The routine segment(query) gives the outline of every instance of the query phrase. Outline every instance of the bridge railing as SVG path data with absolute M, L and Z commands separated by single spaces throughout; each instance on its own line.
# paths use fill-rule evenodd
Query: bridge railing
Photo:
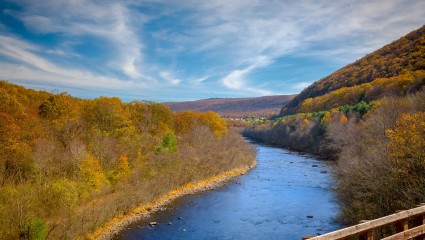
M 394 214 L 373 220 L 362 220 L 360 224 L 318 236 L 306 236 L 301 239 L 318 240 L 323 240 L 328 239 L 337 240 L 350 239 L 369 240 L 378 239 L 378 233 L 381 233 L 383 229 L 393 229 L 394 234 L 381 238 L 387 240 L 416 239 L 425 240 L 425 204 L 421 204 L 420 206 L 409 210 L 399 211 Z

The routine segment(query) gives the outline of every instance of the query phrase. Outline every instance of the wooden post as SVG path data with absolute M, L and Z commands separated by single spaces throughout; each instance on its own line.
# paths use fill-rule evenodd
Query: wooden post
M 414 227 L 418 226 L 423 225 L 424 218 L 423 215 L 419 215 L 421 216 L 416 216 L 413 220 Z
M 373 229 L 372 229 L 368 231 L 359 235 L 359 240 L 373 240 Z
M 424 225 L 425 223 L 425 215 L 419 215 L 421 216 L 417 216 L 414 220 L 415 227 L 418 226 Z M 419 240 L 425 240 L 425 235 L 421 235 L 423 236 L 420 236 L 414 239 Z
M 396 227 L 396 233 L 398 233 L 402 232 L 406 230 L 408 230 L 408 219 L 403 219 L 405 220 L 402 220 L 398 222 L 397 221 L 395 225 Z

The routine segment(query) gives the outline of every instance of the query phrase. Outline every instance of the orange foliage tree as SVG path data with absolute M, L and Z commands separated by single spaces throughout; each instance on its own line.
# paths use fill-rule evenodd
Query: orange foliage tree
M 344 125 L 347 124 L 348 120 L 348 118 L 344 115 L 346 114 L 344 114 L 340 117 L 339 122 Z
M 190 111 L 186 111 L 186 112 L 179 113 L 176 115 L 175 124 L 175 129 L 177 133 L 181 134 L 185 134 L 190 132 L 197 123 L 200 115 L 200 113 L 198 113 Z

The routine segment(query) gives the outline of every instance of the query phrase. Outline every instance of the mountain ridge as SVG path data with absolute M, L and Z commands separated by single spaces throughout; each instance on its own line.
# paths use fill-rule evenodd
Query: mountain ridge
M 177 102 L 164 102 L 163 104 L 170 107 L 174 111 L 197 111 L 201 112 L 214 111 L 219 113 L 223 117 L 233 118 L 252 117 L 266 117 L 272 115 L 273 113 L 278 114 L 282 106 L 291 100 L 296 95 L 276 95 L 272 96 L 267 96 L 248 98 L 211 98 L 191 101 Z

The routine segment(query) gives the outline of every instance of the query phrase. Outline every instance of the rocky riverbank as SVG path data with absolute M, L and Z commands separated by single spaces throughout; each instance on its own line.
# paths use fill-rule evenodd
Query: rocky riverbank
M 184 195 L 197 193 L 211 189 L 222 185 L 238 176 L 243 175 L 255 167 L 256 163 L 246 168 L 239 168 L 224 172 L 220 174 L 198 182 L 188 184 L 172 191 L 164 195 L 149 203 L 140 206 L 128 212 L 128 213 L 119 215 L 109 221 L 101 227 L 97 229 L 93 232 L 82 237 L 81 239 L 110 239 L 115 234 L 121 230 L 126 226 L 145 217 L 146 217 L 162 208 L 173 200 Z

